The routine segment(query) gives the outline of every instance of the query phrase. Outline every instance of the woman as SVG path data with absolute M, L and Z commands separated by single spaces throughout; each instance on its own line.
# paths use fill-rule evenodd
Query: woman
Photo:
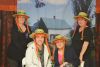
M 90 60 L 89 62 L 91 51 L 91 46 L 93 46 L 92 43 L 93 39 L 93 35 L 91 30 L 89 26 L 89 18 L 87 17 L 87 13 L 83 12 L 80 12 L 78 16 L 75 16 L 75 18 L 77 21 L 77 25 L 78 25 L 75 31 L 74 32 L 72 40 L 72 45 L 78 57 L 79 57 L 80 63 L 85 62 L 85 67 L 92 67 L 90 65 L 92 64 L 89 64 Z
M 26 15 L 25 11 L 21 10 L 22 11 L 18 11 L 17 14 L 15 14 L 13 15 L 15 19 L 15 20 L 11 33 L 11 43 L 8 48 L 8 60 L 10 67 L 21 67 L 22 66 L 21 62 L 22 58 L 25 56 L 26 46 L 27 48 L 27 43 L 28 43 L 32 40 L 29 38 L 30 30 L 27 22 L 29 17 L 29 16 Z
M 47 33 L 45 33 L 43 29 L 36 29 L 35 32 L 30 35 L 30 37 L 35 41 L 33 41 L 28 44 L 28 48 L 27 48 L 25 57 L 22 61 L 23 65 L 25 65 L 27 67 L 51 67 L 51 63 L 50 56 L 50 54 L 51 56 L 50 51 L 47 39 L 48 37 Z
M 53 44 L 55 44 L 57 48 L 54 53 L 54 64 L 55 62 L 54 67 L 62 67 L 66 66 L 71 67 L 78 67 L 78 62 L 79 64 L 78 58 L 72 48 L 69 46 L 68 47 L 68 43 L 67 45 L 68 41 L 65 37 L 61 35 L 57 35 L 53 41 Z

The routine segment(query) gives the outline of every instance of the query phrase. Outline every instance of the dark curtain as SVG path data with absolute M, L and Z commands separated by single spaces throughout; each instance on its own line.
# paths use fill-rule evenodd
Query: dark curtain
M 96 13 L 96 64 L 97 66 L 95 67 L 100 67 L 100 13 Z
M 9 67 L 7 61 L 7 49 L 11 41 L 11 35 L 10 32 L 11 34 L 11 29 L 13 25 L 13 22 L 14 20 L 12 15 L 15 14 L 15 11 L 6 11 L 0 10 L 0 67 Z

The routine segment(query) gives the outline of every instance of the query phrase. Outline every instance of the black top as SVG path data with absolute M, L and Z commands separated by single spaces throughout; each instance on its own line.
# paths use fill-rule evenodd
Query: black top
M 93 43 L 93 34 L 90 28 L 88 27 L 87 26 L 84 30 L 83 35 L 83 40 L 81 40 L 82 34 L 82 32 L 79 32 L 79 28 L 77 28 L 73 38 L 72 39 L 72 45 L 78 57 L 79 57 L 81 51 L 84 41 L 88 41 L 89 43 L 89 45 L 83 57 L 83 60 L 88 59 L 90 55 L 91 47 L 92 45 L 93 47 L 92 41 Z
M 29 38 L 29 34 L 27 30 L 24 32 L 24 33 L 19 31 L 16 25 L 14 25 L 12 29 L 11 36 L 11 43 L 8 48 L 8 57 L 15 60 L 22 60 L 22 59 L 25 55 L 26 47 L 27 49 L 27 44 L 31 41 L 33 40 Z
M 73 47 L 68 46 L 66 48 L 65 46 L 64 55 L 64 62 L 68 62 L 73 64 L 75 66 L 73 67 L 78 67 L 79 63 L 78 57 L 76 55 L 73 49 L 71 48 Z M 56 49 L 54 55 L 54 67 L 60 67 L 60 65 L 58 59 L 58 49 Z

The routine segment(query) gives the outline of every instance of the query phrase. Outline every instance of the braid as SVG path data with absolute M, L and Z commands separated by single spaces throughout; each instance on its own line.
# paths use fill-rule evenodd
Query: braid
M 30 32 L 28 24 L 28 20 L 26 18 L 26 27 L 29 34 Z
M 47 38 L 45 38 L 45 41 L 49 54 L 51 57 L 51 54 L 48 42 Z
M 35 39 L 34 41 L 36 49 L 36 53 L 38 57 L 38 49 L 37 44 Z
M 18 28 L 18 31 L 19 29 L 22 33 L 22 31 L 19 25 L 18 18 L 17 16 L 16 18 L 16 24 Z

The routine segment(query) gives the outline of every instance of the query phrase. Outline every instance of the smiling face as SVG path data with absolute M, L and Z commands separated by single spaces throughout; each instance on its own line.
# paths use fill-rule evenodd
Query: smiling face
M 41 46 L 42 46 L 42 45 L 44 42 L 44 35 L 42 34 L 37 34 L 35 40 L 36 38 L 36 43 Z
M 87 20 L 81 17 L 79 17 L 78 19 L 77 17 L 78 25 L 82 27 L 88 26 L 87 25 Z
M 58 49 L 61 49 L 65 47 L 65 41 L 60 39 L 61 40 L 56 40 L 55 43 Z

